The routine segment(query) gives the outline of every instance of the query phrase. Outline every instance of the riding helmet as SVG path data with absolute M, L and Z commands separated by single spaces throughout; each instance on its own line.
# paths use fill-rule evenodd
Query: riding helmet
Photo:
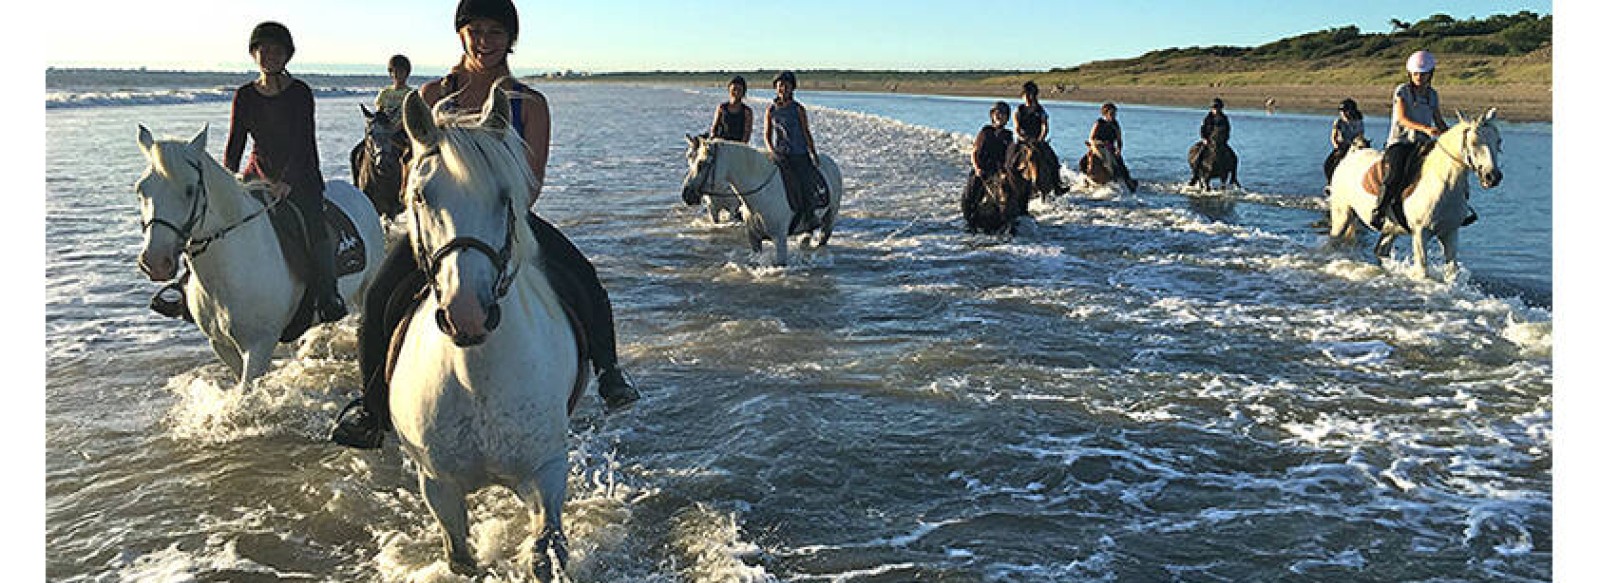
M 1220 110 L 1224 108 L 1224 102 L 1218 97 L 1213 99 L 1212 104 L 1212 108 Z
M 478 18 L 484 18 L 496 21 L 506 28 L 509 36 L 509 45 L 514 45 L 518 37 L 519 27 L 519 19 L 516 9 L 511 0 L 461 0 L 456 9 L 454 21 L 455 25 L 454 30 L 458 31 L 473 19 Z
M 791 71 L 782 71 L 773 78 L 772 83 L 774 87 L 781 81 L 787 80 L 791 85 L 797 85 L 796 75 Z
M 1409 73 L 1429 73 L 1434 71 L 1436 65 L 1436 61 L 1432 53 L 1426 50 L 1419 50 L 1410 55 L 1406 63 L 1406 68 Z
M 1009 116 L 1011 108 L 1007 102 L 1002 100 L 1000 101 L 996 101 L 989 111 L 992 113 L 999 113 L 1003 116 Z
M 736 75 L 730 80 L 729 85 L 732 86 L 737 85 L 735 86 L 746 87 L 747 85 L 746 80 L 740 75 Z
M 1346 112 L 1351 112 L 1353 113 L 1358 111 L 1357 103 L 1352 98 L 1345 98 L 1340 104 L 1339 111 Z
M 1032 95 L 1037 95 L 1039 91 L 1037 84 L 1031 80 L 1024 83 L 1022 89 L 1025 94 Z
M 249 42 L 248 51 L 253 53 L 262 42 L 274 42 L 282 45 L 287 48 L 288 56 L 292 58 L 295 48 L 290 32 L 285 25 L 273 21 L 266 21 L 257 25 L 252 31 Z

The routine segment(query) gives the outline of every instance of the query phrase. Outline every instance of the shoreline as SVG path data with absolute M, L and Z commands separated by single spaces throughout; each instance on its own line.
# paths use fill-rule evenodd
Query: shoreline
M 1389 100 L 1397 83 L 1390 85 L 1333 86 L 1329 85 L 1248 85 L 1215 87 L 1203 86 L 1153 85 L 1057 86 L 1041 84 L 1040 98 L 1044 100 L 1187 107 L 1207 110 L 1213 97 L 1223 98 L 1229 110 L 1264 111 L 1266 99 L 1273 98 L 1277 112 L 1336 115 L 1339 102 L 1346 97 L 1355 99 L 1363 113 L 1370 116 L 1388 116 Z M 1452 122 L 1456 109 L 1471 117 L 1496 107 L 1498 118 L 1513 122 L 1553 123 L 1553 87 L 1545 85 L 1507 84 L 1503 85 L 1436 85 L 1444 105 L 1446 122 Z M 824 78 L 800 84 L 799 91 L 834 91 L 977 97 L 991 97 L 1013 101 L 1019 98 L 1018 89 L 1008 85 L 971 82 L 872 81 Z M 721 88 L 722 82 L 637 78 L 626 79 L 535 79 L 547 83 L 610 83 Z

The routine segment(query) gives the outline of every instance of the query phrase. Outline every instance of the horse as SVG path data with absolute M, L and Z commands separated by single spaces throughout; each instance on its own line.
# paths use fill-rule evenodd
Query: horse
M 415 92 L 405 97 L 402 118 L 413 152 L 405 195 L 414 248 L 428 286 L 398 335 L 401 340 L 391 367 L 391 418 L 403 451 L 415 462 L 423 498 L 445 535 L 444 552 L 452 572 L 474 577 L 479 571 L 468 544 L 467 494 L 496 484 L 511 489 L 527 504 L 538 531 L 532 568 L 539 581 L 550 581 L 569 558 L 561 521 L 568 469 L 567 434 L 571 408 L 589 380 L 578 333 L 542 264 L 540 247 L 525 218 L 537 180 L 528 163 L 521 140 L 510 126 L 510 104 L 503 90 L 493 89 L 478 115 L 450 117 L 431 110 Z
M 1483 188 L 1496 188 L 1503 178 L 1498 166 L 1502 140 L 1495 122 L 1496 110 L 1490 109 L 1483 115 L 1470 121 L 1457 112 L 1459 123 L 1437 137 L 1431 151 L 1424 156 L 1414 190 L 1406 194 L 1402 202 L 1407 225 L 1403 226 L 1388 222 L 1382 229 L 1374 253 L 1380 260 L 1389 255 L 1396 238 L 1409 232 L 1412 236 L 1415 270 L 1426 273 L 1426 239 L 1431 236 L 1439 240 L 1448 269 L 1455 270 L 1458 230 L 1470 214 L 1467 204 L 1469 185 L 1464 176 L 1469 172 L 1476 173 Z M 1373 148 L 1351 148 L 1334 172 L 1329 202 L 1330 236 L 1334 241 L 1350 241 L 1357 221 L 1368 226 L 1381 196 L 1382 180 L 1375 174 L 1381 166 L 1382 153 Z
M 1084 143 L 1087 147 L 1087 153 L 1079 160 L 1078 169 L 1083 176 L 1088 187 L 1095 188 L 1112 183 L 1114 174 L 1110 158 L 1105 149 L 1107 144 L 1103 141 L 1097 140 L 1088 140 Z
M 1198 184 L 1205 191 L 1211 191 L 1211 179 L 1221 179 L 1220 186 L 1226 188 L 1230 186 L 1240 187 L 1237 176 L 1238 159 L 1236 154 L 1226 141 L 1217 139 L 1220 129 L 1213 131 L 1213 139 L 1198 141 L 1188 151 L 1188 161 L 1192 171 L 1192 177 L 1187 186 L 1194 187 Z
M 1014 232 L 1018 218 L 1022 215 L 1022 205 L 1027 195 L 1028 184 L 1013 171 L 1006 170 L 986 178 L 980 178 L 975 174 L 970 174 L 961 202 L 961 211 L 969 232 L 981 232 L 988 235 L 1008 235 Z
M 154 139 L 147 128 L 140 124 L 137 142 L 149 165 L 134 185 L 139 197 L 143 243 L 137 264 L 151 281 L 169 281 L 177 275 L 180 254 L 186 257 L 192 275 L 185 284 L 184 295 L 193 319 L 220 360 L 236 375 L 241 389 L 268 371 L 273 349 L 296 313 L 308 286 L 292 272 L 277 235 L 266 215 L 270 206 L 250 194 L 245 185 L 204 150 L 208 125 L 189 141 Z M 338 290 L 348 305 L 359 305 L 370 277 L 383 257 L 385 240 L 380 220 L 371 203 L 346 181 L 328 181 L 324 195 L 354 223 L 360 241 L 342 240 L 335 242 L 341 250 L 361 242 L 365 251 L 361 268 L 338 279 Z
M 1333 174 L 1338 164 L 1351 149 L 1370 148 L 1370 141 L 1364 136 L 1356 136 L 1351 142 L 1343 148 L 1334 148 L 1326 158 L 1323 167 L 1327 183 L 1331 185 Z
M 760 254 L 763 240 L 771 239 L 776 249 L 776 264 L 786 266 L 788 254 L 787 236 L 804 233 L 807 240 L 816 240 L 818 246 L 825 246 L 830 239 L 843 193 L 841 172 L 832 158 L 824 154 L 819 156 L 820 170 L 829 187 L 829 204 L 823 215 L 815 220 L 800 217 L 791 209 L 787 187 L 779 177 L 780 170 L 766 153 L 741 143 L 717 139 L 703 139 L 697 136 L 686 136 L 689 146 L 690 169 L 683 182 L 683 200 L 690 206 L 700 204 L 702 197 L 735 195 L 743 204 L 742 214 L 752 251 Z M 815 236 L 820 229 L 820 238 Z
M 742 220 L 741 215 L 742 203 L 737 195 L 730 193 L 715 193 L 704 197 L 708 218 L 715 224 L 720 224 L 723 212 L 727 214 L 730 220 Z M 692 148 L 686 151 L 686 159 L 692 172 L 696 150 Z M 709 139 L 709 134 L 701 134 L 699 139 Z
M 1049 150 L 1046 142 L 1038 141 L 1019 140 L 1016 144 L 1017 152 L 1017 170 L 1029 186 L 1028 193 L 1032 195 L 1039 195 L 1044 200 L 1055 194 L 1063 194 L 1065 190 L 1060 175 L 1060 167 L 1059 160 L 1054 160 L 1053 150 Z M 1025 198 L 1022 202 L 1023 209 L 1027 207 L 1028 202 Z
M 400 187 L 404 184 L 406 167 L 404 160 L 409 153 L 409 143 L 397 121 L 384 111 L 372 112 L 363 103 L 359 107 L 366 120 L 364 137 L 352 150 L 350 156 L 350 167 L 356 186 L 365 193 L 379 213 L 387 219 L 394 219 L 401 209 L 398 198 Z

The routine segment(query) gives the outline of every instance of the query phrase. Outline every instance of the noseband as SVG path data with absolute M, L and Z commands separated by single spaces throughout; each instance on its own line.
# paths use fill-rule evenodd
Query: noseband
M 697 171 L 699 178 L 693 192 L 704 196 L 721 197 L 728 197 L 749 196 L 761 191 L 770 185 L 779 172 L 776 165 L 760 186 L 742 193 L 729 180 L 728 184 L 732 192 L 718 192 L 711 189 L 712 178 L 715 173 L 718 145 L 714 143 L 709 145 L 710 152 L 697 166 L 703 170 Z
M 172 230 L 184 244 L 182 251 L 192 259 L 201 255 L 209 249 L 209 245 L 221 239 L 230 232 L 268 211 L 278 203 L 279 199 L 273 200 L 246 217 L 207 236 L 196 238 L 193 233 L 203 220 L 208 208 L 209 197 L 203 169 L 198 161 L 190 160 L 189 164 L 197 171 L 198 181 L 196 187 L 186 187 L 190 192 L 192 200 L 190 206 L 189 215 L 181 227 L 160 217 L 155 217 L 141 224 L 141 231 L 148 231 L 154 226 L 161 226 Z
M 469 236 L 459 236 L 430 252 L 420 236 L 414 236 L 413 241 L 417 248 L 416 258 L 419 266 L 427 278 L 427 285 L 432 291 L 436 304 L 442 307 L 434 315 L 442 330 L 449 329 L 443 309 L 442 291 L 437 279 L 440 263 L 452 253 L 471 250 L 484 254 L 494 266 L 497 278 L 494 288 L 494 300 L 497 301 L 507 295 L 520 267 L 511 265 L 516 219 L 510 196 L 503 192 L 501 198 L 504 203 L 506 222 L 505 236 L 501 246 L 497 249 L 481 239 Z M 491 304 L 488 308 L 486 327 L 491 330 L 497 326 L 500 314 L 499 306 Z M 420 196 L 411 197 L 412 225 L 420 225 L 418 207 L 425 205 Z

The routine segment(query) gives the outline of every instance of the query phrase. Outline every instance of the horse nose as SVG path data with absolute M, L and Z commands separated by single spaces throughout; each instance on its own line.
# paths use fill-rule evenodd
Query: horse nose
M 686 205 L 693 206 L 700 204 L 701 200 L 701 195 L 692 188 L 685 186 L 682 192 L 682 199 Z
M 450 337 L 457 346 L 468 347 L 483 343 L 489 334 L 499 323 L 498 305 L 492 305 L 486 310 L 474 294 L 466 293 L 447 300 L 435 313 L 436 322 L 441 332 Z
M 138 264 L 142 272 L 152 281 L 160 282 L 172 279 L 175 271 L 175 262 L 172 258 L 164 256 L 152 257 L 146 252 L 139 255 Z
M 1502 173 L 1497 168 L 1489 173 L 1485 180 L 1486 187 L 1492 188 L 1498 186 L 1503 177 Z

